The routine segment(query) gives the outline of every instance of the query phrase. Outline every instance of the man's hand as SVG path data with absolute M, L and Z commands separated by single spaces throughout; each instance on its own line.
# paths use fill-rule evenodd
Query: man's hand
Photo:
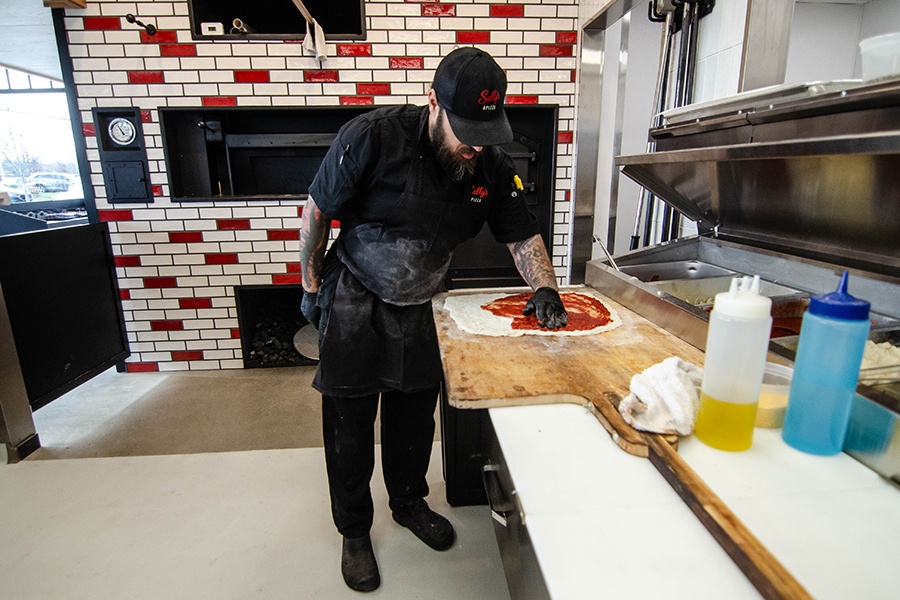
M 321 314 L 321 310 L 317 304 L 317 293 L 311 293 L 304 290 L 301 302 L 301 313 L 314 328 L 319 329 Z
M 535 315 L 540 326 L 553 330 L 565 327 L 568 321 L 567 314 L 560 296 L 557 291 L 549 287 L 542 287 L 537 289 L 532 297 L 528 302 L 523 310 L 524 315 L 536 314 Z

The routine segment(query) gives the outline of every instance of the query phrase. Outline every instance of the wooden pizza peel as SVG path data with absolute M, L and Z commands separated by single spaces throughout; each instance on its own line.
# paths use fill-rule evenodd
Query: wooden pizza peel
M 631 377 L 674 355 L 701 368 L 705 359 L 702 351 L 589 287 L 572 285 L 559 291 L 583 293 L 599 299 L 618 313 L 623 325 L 611 331 L 585 336 L 537 336 L 497 337 L 474 334 L 460 330 L 443 305 L 447 296 L 482 293 L 486 290 L 456 291 L 437 295 L 432 302 L 443 362 L 448 403 L 455 408 L 468 409 L 555 403 L 572 403 L 587 406 L 598 419 L 617 445 L 628 453 L 649 459 L 758 590 L 766 598 L 812 598 L 806 591 L 676 452 L 678 436 L 640 432 L 626 423 L 618 410 L 618 403 L 629 393 Z M 526 288 L 488 290 L 494 292 L 520 293 Z
M 444 299 L 449 295 L 465 295 L 484 291 L 456 291 L 436 296 L 433 302 L 435 319 L 442 355 L 449 405 L 462 409 L 556 403 L 574 403 L 588 406 L 619 446 L 631 454 L 648 457 L 648 449 L 644 435 L 626 423 L 618 410 L 618 403 L 629 393 L 631 377 L 674 355 L 702 367 L 703 352 L 589 287 L 575 286 L 560 291 L 582 293 L 599 299 L 618 313 L 623 325 L 611 331 L 585 336 L 537 336 L 497 337 L 463 332 L 444 308 Z M 677 444 L 677 435 L 659 436 L 670 444 Z M 507 291 L 514 294 L 524 290 L 518 288 Z

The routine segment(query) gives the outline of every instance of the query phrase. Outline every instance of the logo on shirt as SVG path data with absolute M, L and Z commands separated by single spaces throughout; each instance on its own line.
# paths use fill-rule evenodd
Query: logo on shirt
M 478 102 L 482 107 L 482 111 L 495 110 L 496 108 L 496 104 L 500 99 L 500 93 L 496 90 L 488 90 L 486 89 L 481 92 Z
M 470 202 L 475 203 L 480 203 L 488 196 L 489 192 L 487 188 L 482 185 L 477 186 L 473 186 L 470 199 Z

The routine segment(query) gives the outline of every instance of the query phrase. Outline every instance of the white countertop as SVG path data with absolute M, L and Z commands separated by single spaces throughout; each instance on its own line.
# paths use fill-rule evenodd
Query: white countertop
M 543 405 L 489 409 L 490 414 L 525 515 L 525 521 L 550 594 L 554 600 L 573 600 L 599 596 L 656 597 L 692 599 L 759 598 L 758 592 L 649 461 L 618 449 L 592 413 L 577 405 Z M 691 437 L 680 440 L 679 453 L 782 564 L 815 598 L 896 598 L 900 592 L 900 491 L 846 454 L 825 458 L 803 454 L 782 443 L 779 430 L 755 429 L 753 448 L 740 454 L 713 450 Z

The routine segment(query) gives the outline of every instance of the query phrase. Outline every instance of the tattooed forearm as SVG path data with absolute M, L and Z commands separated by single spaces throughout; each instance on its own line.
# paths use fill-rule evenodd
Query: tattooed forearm
M 507 244 L 509 249 L 513 256 L 515 264 L 519 272 L 528 284 L 535 290 L 541 287 L 549 287 L 553 289 L 558 289 L 556 278 L 551 261 L 544 246 L 543 241 L 540 235 L 536 235 L 523 241 Z
M 331 218 L 320 210 L 310 196 L 303 212 L 300 233 L 300 260 L 302 275 L 302 288 L 309 292 L 317 292 L 321 281 L 325 249 Z

